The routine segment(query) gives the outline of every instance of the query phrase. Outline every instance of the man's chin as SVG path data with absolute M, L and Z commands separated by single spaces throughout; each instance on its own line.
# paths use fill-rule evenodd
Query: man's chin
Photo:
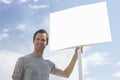
M 43 51 L 45 49 L 43 48 L 39 48 L 38 51 Z

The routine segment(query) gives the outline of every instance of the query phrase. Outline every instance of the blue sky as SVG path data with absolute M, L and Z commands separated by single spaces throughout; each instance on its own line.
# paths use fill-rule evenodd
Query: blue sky
M 90 46 L 84 48 L 84 53 L 82 57 L 83 59 L 83 72 L 84 80 L 120 80 L 120 68 L 119 49 L 120 45 L 119 44 L 120 39 L 119 37 L 120 31 L 119 25 L 120 27 L 120 13 L 119 9 L 120 5 L 120 1 L 118 0 L 0 0 L 0 65 L 1 63 L 0 70 L 0 79 L 3 80 L 11 80 L 11 76 L 14 68 L 15 63 L 18 57 L 31 53 L 33 49 L 32 38 L 34 32 L 39 29 L 42 28 L 46 29 L 49 33 L 49 13 L 77 6 L 95 3 L 98 2 L 107 1 L 107 5 L 109 18 L 110 25 L 112 37 L 112 42 L 101 44 Z M 45 51 L 44 57 L 53 61 L 59 67 L 63 69 L 66 67 L 72 56 L 75 49 L 67 50 L 51 52 L 48 45 Z M 50 80 L 77 80 L 78 78 L 77 66 L 77 62 L 76 65 L 72 74 L 70 78 L 67 79 L 58 77 L 51 75 Z

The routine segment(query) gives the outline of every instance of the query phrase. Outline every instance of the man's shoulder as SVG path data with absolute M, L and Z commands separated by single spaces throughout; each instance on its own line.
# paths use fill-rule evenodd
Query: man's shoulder
M 29 54 L 19 57 L 19 59 L 26 59 L 31 57 L 31 54 Z
M 29 55 L 25 55 L 18 58 L 18 62 L 26 63 L 30 61 L 31 59 L 31 54 L 27 54 Z

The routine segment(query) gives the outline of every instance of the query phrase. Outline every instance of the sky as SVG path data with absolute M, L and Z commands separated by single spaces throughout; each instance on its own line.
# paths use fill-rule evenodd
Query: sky
M 120 31 L 120 21 L 120 9 L 119 11 L 120 4 L 120 0 L 0 0 L 0 65 L 0 79 L 3 80 L 9 80 L 13 79 L 11 78 L 16 61 L 20 56 L 23 56 L 32 53 L 33 49 L 33 47 L 32 38 L 35 31 L 41 28 L 47 29 L 48 33 L 49 33 L 50 26 L 49 25 L 49 14 L 53 12 L 70 8 L 77 6 L 91 4 L 99 2 L 106 1 L 107 2 L 107 6 L 109 18 L 111 32 L 112 40 L 111 42 L 100 44 L 84 47 L 84 52 L 82 55 L 82 62 L 83 76 L 83 80 L 120 80 L 120 61 L 119 56 L 120 56 L 118 47 L 119 48 L 120 47 L 119 43 L 120 39 L 119 37 Z M 50 45 L 48 45 L 45 50 L 45 51 L 44 55 L 45 59 L 49 59 L 55 63 L 59 68 L 63 69 L 67 66 L 71 59 L 73 55 L 74 51 L 74 49 L 63 50 L 57 51 L 50 51 L 49 46 Z M 78 80 L 78 64 L 76 63 L 75 67 L 70 77 L 71 78 L 63 78 L 52 75 L 50 75 L 50 80 Z

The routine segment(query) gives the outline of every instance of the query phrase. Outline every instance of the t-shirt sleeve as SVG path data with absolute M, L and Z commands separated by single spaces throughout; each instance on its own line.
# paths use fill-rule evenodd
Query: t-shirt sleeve
M 16 63 L 12 77 L 12 78 L 16 77 L 22 79 L 24 74 L 24 72 L 23 59 L 21 58 L 19 58 Z
M 59 70 L 53 62 L 49 61 L 50 67 L 51 68 L 50 73 L 53 74 L 57 73 L 58 69 Z

